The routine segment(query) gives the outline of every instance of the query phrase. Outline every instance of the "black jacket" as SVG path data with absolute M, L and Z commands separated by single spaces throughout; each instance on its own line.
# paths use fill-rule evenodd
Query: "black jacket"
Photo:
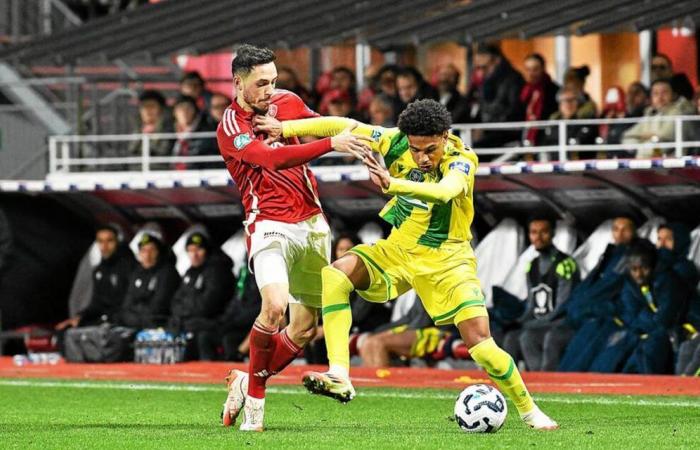
M 116 320 L 128 289 L 129 277 L 137 264 L 132 252 L 125 246 L 120 246 L 109 258 L 101 260 L 99 264 L 94 268 L 92 276 L 93 284 L 93 292 L 91 302 L 78 314 L 81 318 L 80 325 L 85 326 L 102 322 L 103 315 L 109 321 Z
M 234 294 L 228 303 L 223 314 L 220 318 L 219 323 L 219 332 L 223 335 L 242 329 L 250 329 L 254 322 L 260 311 L 262 302 L 261 297 L 254 275 L 249 272 L 246 265 L 240 271 Z
M 120 324 L 137 329 L 153 328 L 164 324 L 167 320 L 170 301 L 180 282 L 180 278 L 173 264 L 165 257 L 153 267 L 145 270 L 140 264 L 134 271 L 130 279 L 129 288 L 120 314 Z
M 171 305 L 171 328 L 192 332 L 215 328 L 217 319 L 223 311 L 227 301 L 231 298 L 235 285 L 235 280 L 232 273 L 232 262 L 230 258 L 222 253 L 218 252 L 208 256 L 204 263 L 198 267 L 190 267 L 185 274 L 181 284 L 174 296 Z
M 485 79 L 480 91 L 480 112 L 482 122 L 488 123 L 497 122 L 518 121 L 523 119 L 524 115 L 524 111 L 523 106 L 520 101 L 520 93 L 524 84 L 524 80 L 521 74 L 511 66 L 507 60 L 503 59 L 490 76 Z

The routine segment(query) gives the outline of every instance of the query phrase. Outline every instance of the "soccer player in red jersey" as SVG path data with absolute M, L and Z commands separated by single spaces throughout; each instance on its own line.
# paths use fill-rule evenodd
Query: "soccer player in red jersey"
M 363 140 L 369 139 L 351 134 L 349 129 L 337 136 L 301 145 L 296 139 L 268 144 L 267 135 L 255 133 L 254 117 L 268 115 L 281 120 L 298 119 L 318 116 L 292 92 L 274 89 L 277 75 L 274 54 L 271 50 L 243 44 L 238 50 L 231 65 L 237 97 L 226 110 L 217 130 L 218 145 L 229 172 L 239 189 L 246 214 L 245 225 L 250 266 L 254 272 L 262 300 L 261 311 L 250 333 L 250 360 L 248 373 L 232 369 L 227 378 L 229 393 L 223 409 L 222 422 L 226 427 L 232 425 L 243 408 L 246 418 L 240 429 L 246 431 L 262 431 L 266 380 L 283 369 L 298 355 L 315 333 L 321 299 L 321 269 L 329 263 L 331 243 L 330 228 L 322 212 L 315 178 L 306 163 L 334 149 L 362 159 L 369 150 Z M 290 324 L 280 332 L 279 327 L 289 303 L 290 309 Z

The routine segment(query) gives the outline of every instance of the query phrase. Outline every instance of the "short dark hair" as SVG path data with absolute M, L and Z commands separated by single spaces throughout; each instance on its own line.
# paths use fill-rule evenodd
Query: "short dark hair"
M 653 81 L 650 86 L 650 90 L 657 84 L 667 84 L 671 90 L 675 92 L 673 86 L 671 79 L 667 78 L 660 78 Z
M 642 82 L 638 81 L 634 81 L 629 85 L 628 89 L 631 89 L 632 87 L 636 87 L 643 91 L 647 98 L 650 94 L 649 90 Z
M 188 71 L 190 72 L 185 72 L 181 79 L 180 78 L 180 83 L 183 83 L 187 81 L 197 81 L 202 84 L 204 84 L 204 80 L 202 76 L 196 71 Z
M 177 107 L 178 105 L 186 103 L 191 105 L 196 111 L 199 111 L 199 107 L 197 106 L 197 102 L 193 97 L 186 95 L 179 95 L 173 105 L 173 107 Z
M 139 96 L 139 103 L 142 103 L 146 101 L 154 101 L 158 103 L 161 108 L 165 108 L 166 104 L 166 100 L 164 96 L 160 92 L 156 90 L 144 90 Z
M 422 74 L 418 69 L 413 66 L 407 66 L 400 69 L 400 71 L 396 74 L 397 78 L 400 77 L 412 77 L 419 85 L 424 82 L 424 78 Z
M 451 115 L 445 106 L 434 100 L 430 99 L 425 99 L 411 102 L 400 115 L 398 119 L 398 126 L 401 132 L 407 135 L 422 136 L 433 136 L 440 135 L 449 130 L 451 125 Z
M 645 239 L 638 239 L 633 241 L 626 254 L 628 261 L 632 259 L 638 259 L 641 264 L 646 267 L 654 268 L 656 265 L 658 255 L 657 250 L 651 242 Z
M 489 55 L 493 57 L 501 57 L 503 56 L 502 52 L 499 47 L 495 44 L 486 42 L 487 43 L 481 43 L 477 44 L 475 52 L 477 54 L 484 54 Z
M 556 220 L 551 216 L 547 214 L 536 214 L 538 215 L 533 215 L 529 217 L 527 223 L 529 227 L 532 222 L 539 221 L 548 222 L 550 230 L 554 235 L 556 228 Z
M 255 66 L 256 66 L 276 61 L 276 57 L 274 53 L 271 49 L 264 47 L 259 47 L 248 44 L 244 44 L 237 48 L 235 57 L 232 61 L 232 75 L 239 75 L 243 76 L 249 74 Z
M 546 65 L 545 59 L 541 54 L 537 53 L 531 53 L 524 59 L 527 60 L 532 59 L 538 61 L 542 67 L 545 67 Z
M 669 66 L 669 68 L 672 68 L 672 62 L 669 56 L 663 53 L 657 53 L 652 56 L 652 60 L 654 58 L 660 58 L 665 59 Z

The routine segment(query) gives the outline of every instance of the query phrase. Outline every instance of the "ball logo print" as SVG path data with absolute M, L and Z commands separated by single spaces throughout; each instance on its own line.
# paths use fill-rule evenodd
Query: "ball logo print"
M 501 393 L 496 389 L 490 386 L 482 384 L 470 386 L 463 390 L 460 394 L 455 404 L 454 411 L 454 416 L 457 423 L 464 432 L 491 433 L 498 431 L 502 426 L 507 415 L 507 406 Z
M 241 150 L 252 141 L 251 137 L 247 134 L 240 134 L 235 137 L 233 142 L 234 146 L 237 150 Z

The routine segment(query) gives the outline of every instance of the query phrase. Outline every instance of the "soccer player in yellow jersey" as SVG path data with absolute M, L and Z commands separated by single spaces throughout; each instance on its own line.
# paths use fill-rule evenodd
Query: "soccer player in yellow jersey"
M 379 214 L 394 227 L 389 237 L 372 245 L 358 245 L 337 261 L 322 270 L 322 304 L 323 324 L 330 365 L 328 373 L 307 372 L 302 380 L 309 391 L 348 403 L 356 393 L 349 379 L 349 333 L 352 321 L 349 298 L 352 291 L 356 289 L 365 300 L 383 303 L 411 289 L 415 289 L 436 325 L 455 323 L 475 362 L 486 370 L 493 382 L 512 400 L 526 424 L 536 429 L 551 430 L 559 427 L 535 405 L 512 358 L 498 346 L 490 336 L 488 316 L 476 270 L 476 261 L 471 244 L 470 227 L 474 216 L 473 195 L 478 159 L 475 153 L 449 132 L 451 117 L 445 107 L 433 100 L 420 100 L 410 104 L 400 115 L 397 128 L 389 129 L 358 124 L 353 133 L 372 137 L 371 148 L 383 156 L 386 169 L 369 154 L 364 160 L 372 181 L 393 197 Z M 350 119 L 328 117 L 282 122 L 281 129 L 283 136 L 326 136 L 338 134 L 349 125 Z

